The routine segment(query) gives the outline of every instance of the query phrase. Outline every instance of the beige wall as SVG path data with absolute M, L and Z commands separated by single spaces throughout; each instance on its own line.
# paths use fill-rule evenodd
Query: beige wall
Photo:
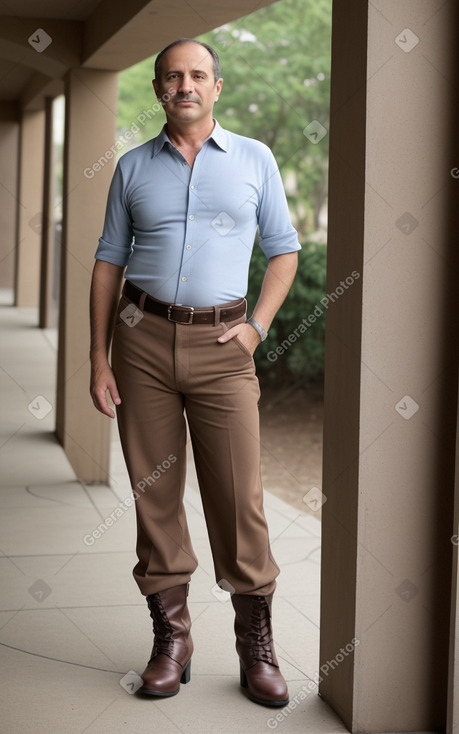
M 454 370 L 455 312 L 450 301 L 451 223 L 445 213 L 445 194 L 458 184 L 450 174 L 450 104 L 454 73 L 455 5 L 451 0 L 438 7 L 428 0 L 377 0 L 370 3 L 354 0 L 334 5 L 333 83 L 330 140 L 330 209 L 328 289 L 332 290 L 356 268 L 361 276 L 328 312 L 327 331 L 325 447 L 324 460 L 323 569 L 321 663 L 332 658 L 354 637 L 360 641 L 356 649 L 322 683 L 321 692 L 354 732 L 411 731 L 445 726 L 446 707 L 455 424 L 457 385 Z
M 14 274 L 16 231 L 17 170 L 18 162 L 18 145 L 19 125 L 16 105 L 3 103 L 0 110 L 0 180 L 2 184 L 0 190 L 0 288 L 14 288 Z

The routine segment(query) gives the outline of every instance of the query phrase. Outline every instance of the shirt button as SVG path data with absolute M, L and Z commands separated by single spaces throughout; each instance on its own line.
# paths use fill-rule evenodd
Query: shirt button
M 187 281 L 187 277 L 185 276 L 184 275 L 181 279 L 182 282 L 186 282 Z
M 187 246 L 186 244 L 186 250 L 191 250 L 192 248 L 192 246 L 188 244 Z
M 194 190 L 195 186 L 193 185 L 190 186 L 191 190 Z
M 189 217 L 190 220 L 194 220 L 195 219 L 194 215 L 191 214 Z

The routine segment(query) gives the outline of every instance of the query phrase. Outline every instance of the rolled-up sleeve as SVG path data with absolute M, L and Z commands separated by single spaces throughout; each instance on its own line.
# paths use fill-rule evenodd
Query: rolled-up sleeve
M 109 190 L 104 226 L 95 255 L 95 259 L 102 260 L 123 267 L 127 265 L 132 249 L 132 242 L 133 236 L 131 218 L 127 202 L 121 162 L 118 162 Z
M 259 245 L 268 259 L 278 255 L 296 251 L 301 249 L 297 233 L 291 222 L 289 210 L 281 176 L 273 154 L 269 151 L 268 159 L 263 184 L 260 193 L 260 200 L 258 212 L 258 222 L 260 239 Z

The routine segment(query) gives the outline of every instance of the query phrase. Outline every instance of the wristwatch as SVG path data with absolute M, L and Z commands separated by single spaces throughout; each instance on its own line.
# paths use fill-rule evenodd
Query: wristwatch
M 268 334 L 261 324 L 258 322 L 252 317 L 250 317 L 247 321 L 257 332 L 259 334 L 261 342 L 262 342 L 267 339 Z

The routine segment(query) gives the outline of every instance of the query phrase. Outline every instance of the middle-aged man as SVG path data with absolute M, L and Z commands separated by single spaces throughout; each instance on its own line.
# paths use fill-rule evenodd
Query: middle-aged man
M 193 648 L 187 604 L 188 584 L 198 562 L 191 545 L 183 502 L 185 478 L 186 412 L 218 586 L 230 591 L 235 613 L 236 648 L 240 661 L 240 682 L 254 702 L 279 707 L 288 703 L 288 691 L 274 652 L 271 621 L 272 598 L 279 569 L 271 555 L 262 496 L 258 405 L 259 388 L 252 357 L 289 290 L 297 268 L 298 239 L 290 221 L 280 174 L 270 150 L 263 143 L 225 131 L 213 118 L 213 109 L 222 89 L 219 60 L 211 46 L 181 38 L 162 51 L 156 58 L 154 88 L 166 114 L 166 125 L 157 137 L 122 156 L 110 187 L 104 230 L 97 249 L 91 292 L 91 392 L 96 408 L 113 418 L 107 394 L 116 406 L 122 446 L 136 501 L 138 562 L 132 572 L 142 594 L 146 596 L 153 623 L 154 645 L 140 691 L 151 696 L 174 696 L 189 679 Z M 251 318 L 245 318 L 248 268 L 258 225 L 261 247 L 268 261 L 260 295 Z M 112 369 L 108 360 L 112 338 Z M 123 274 L 126 280 L 120 300 Z

